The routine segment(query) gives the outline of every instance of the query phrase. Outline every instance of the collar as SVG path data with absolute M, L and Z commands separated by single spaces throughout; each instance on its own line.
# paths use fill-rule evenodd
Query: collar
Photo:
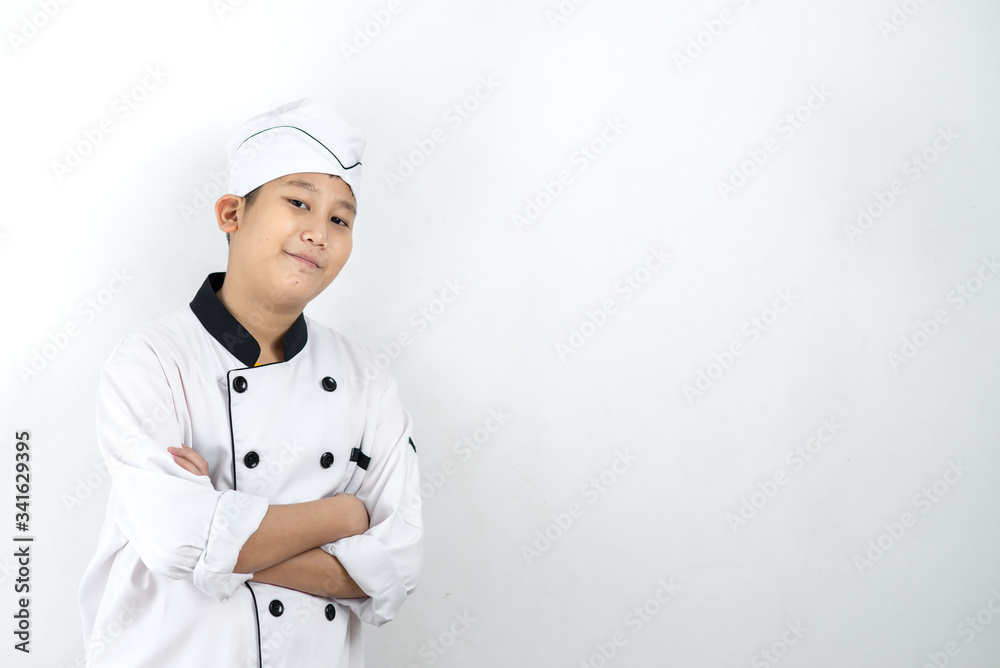
M 259 358 L 261 350 L 259 344 L 245 328 L 227 309 L 216 294 L 225 281 L 225 272 L 210 273 L 190 303 L 190 307 L 205 329 L 233 355 L 248 367 L 253 367 Z M 283 336 L 283 344 L 285 361 L 289 361 L 303 349 L 307 341 L 307 329 L 304 314 L 300 314 Z

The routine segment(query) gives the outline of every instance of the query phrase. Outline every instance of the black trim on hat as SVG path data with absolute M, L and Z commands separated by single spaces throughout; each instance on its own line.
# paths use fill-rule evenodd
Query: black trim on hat
M 210 273 L 191 302 L 190 307 L 205 329 L 224 347 L 247 367 L 253 367 L 259 358 L 261 351 L 259 344 L 238 320 L 229 312 L 216 293 L 223 285 L 225 278 L 225 272 Z M 300 314 L 282 337 L 285 361 L 291 360 L 305 347 L 308 337 L 304 314 Z
M 275 126 L 270 128 L 266 128 L 251 135 L 245 139 L 241 143 L 236 149 L 237 152 L 242 146 L 245 143 L 254 137 L 264 132 L 275 129 L 282 128 L 288 128 L 297 130 L 306 135 L 329 152 L 337 161 L 343 169 L 348 170 L 361 165 L 361 161 L 356 162 L 353 166 L 348 167 L 343 164 L 335 153 L 320 141 L 304 130 L 295 126 L 285 125 Z

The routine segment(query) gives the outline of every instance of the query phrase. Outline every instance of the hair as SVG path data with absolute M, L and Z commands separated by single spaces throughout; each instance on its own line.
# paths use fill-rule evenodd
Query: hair
M 244 213 L 249 210 L 254 203 L 259 193 L 259 191 L 262 186 L 258 186 L 258 187 L 247 193 L 244 197 Z M 229 245 L 230 239 L 230 234 L 226 233 L 227 246 Z

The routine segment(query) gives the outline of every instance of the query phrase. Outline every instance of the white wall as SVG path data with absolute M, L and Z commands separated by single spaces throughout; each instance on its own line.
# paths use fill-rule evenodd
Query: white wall
M 389 365 L 414 418 L 426 493 L 427 557 L 424 581 L 395 622 L 366 635 L 371 666 L 771 666 L 761 651 L 777 652 L 782 666 L 995 666 L 1000 650 L 998 390 L 998 143 L 1000 6 L 988 0 L 764 1 L 491 2 L 188 0 L 168 3 L 6 1 L 0 9 L 4 148 L 0 259 L 4 323 L 0 481 L 0 665 L 71 666 L 83 652 L 75 592 L 95 545 L 108 491 L 95 441 L 93 401 L 99 369 L 125 330 L 187 304 L 208 272 L 224 269 L 226 245 L 201 195 L 215 201 L 212 174 L 224 168 L 228 133 L 250 116 L 308 94 L 330 94 L 369 139 L 353 260 L 309 314 L 377 349 L 408 331 L 413 340 Z M 33 654 L 13 651 L 13 433 L 32 430 Z M 445 140 L 401 183 L 386 178 L 438 129 Z M 375 14 L 392 18 L 357 54 L 344 52 Z M 53 167 L 89 135 L 101 140 L 68 174 Z M 20 373 L 40 350 L 50 355 L 29 378 Z M 461 286 L 452 304 L 435 302 L 451 281 Z M 124 290 L 104 293 L 118 272 L 127 277 Z M 419 308 L 439 313 L 422 329 Z M 85 301 L 111 297 L 97 312 Z M 463 119 L 448 109 L 475 106 Z

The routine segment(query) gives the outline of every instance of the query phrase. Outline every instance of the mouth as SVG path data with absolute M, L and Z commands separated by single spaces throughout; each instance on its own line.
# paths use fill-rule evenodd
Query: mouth
M 319 268 L 318 263 L 306 255 L 290 253 L 286 252 L 289 256 L 295 259 L 301 263 L 305 266 L 312 268 Z

